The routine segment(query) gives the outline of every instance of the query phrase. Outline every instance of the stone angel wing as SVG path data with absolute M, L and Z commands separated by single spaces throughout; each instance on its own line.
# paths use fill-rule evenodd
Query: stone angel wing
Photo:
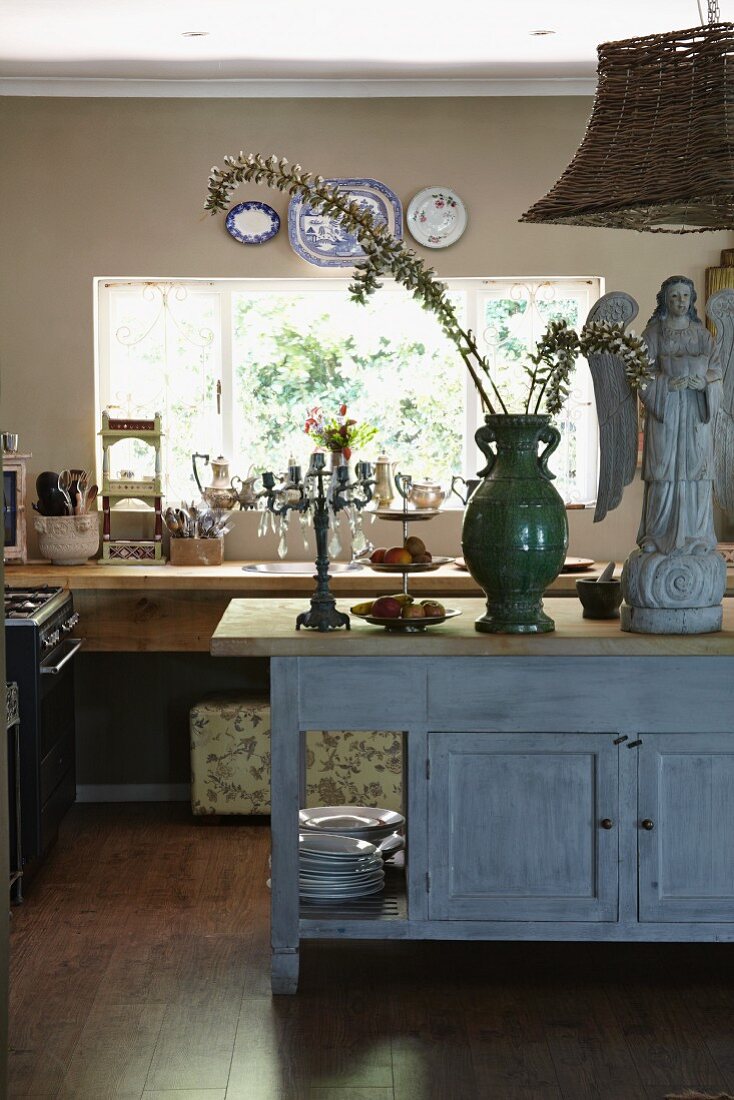
M 610 353 L 590 354 L 588 360 L 594 386 L 600 433 L 600 462 L 597 499 L 594 522 L 599 522 L 620 503 L 624 489 L 634 478 L 637 460 L 638 432 L 637 400 L 627 380 L 623 362 L 619 357 Z M 638 315 L 638 305 L 630 295 L 622 292 L 612 292 L 601 297 L 588 314 L 587 323 L 605 321 L 626 326 Z
M 734 363 L 734 290 L 724 289 L 712 295 L 706 304 L 706 313 L 715 326 L 715 340 L 723 373 L 723 395 L 714 431 L 714 491 L 718 504 L 730 517 L 734 517 Z

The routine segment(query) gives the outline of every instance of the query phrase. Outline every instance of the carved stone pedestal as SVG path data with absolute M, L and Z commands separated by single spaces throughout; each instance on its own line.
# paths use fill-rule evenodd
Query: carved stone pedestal
M 722 601 L 726 588 L 726 566 L 723 556 L 715 550 L 696 554 L 676 554 L 648 553 L 636 548 L 625 562 L 621 579 L 624 602 L 621 608 L 621 626 L 624 631 L 643 633 L 676 634 L 697 634 L 719 631 L 722 623 Z

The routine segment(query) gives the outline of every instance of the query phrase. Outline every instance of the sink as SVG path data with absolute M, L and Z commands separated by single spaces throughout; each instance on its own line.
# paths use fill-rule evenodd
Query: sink
M 272 561 L 249 564 L 242 567 L 243 571 L 260 574 L 286 574 L 313 575 L 316 571 L 315 563 Z M 329 574 L 334 574 L 361 570 L 362 566 L 355 562 L 335 562 L 329 564 Z

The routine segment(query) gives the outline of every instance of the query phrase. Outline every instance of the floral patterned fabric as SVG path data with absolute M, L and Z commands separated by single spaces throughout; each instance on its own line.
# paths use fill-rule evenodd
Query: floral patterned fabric
M 270 708 L 267 700 L 242 697 L 223 696 L 210 698 L 194 706 L 190 713 L 191 772 L 191 803 L 193 814 L 270 814 Z M 392 731 L 310 731 L 306 736 L 307 800 L 309 805 L 368 805 L 397 810 L 402 810 L 402 735 Z

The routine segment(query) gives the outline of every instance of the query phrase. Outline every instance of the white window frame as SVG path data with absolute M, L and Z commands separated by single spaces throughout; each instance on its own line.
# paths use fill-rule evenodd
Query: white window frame
M 234 441 L 234 385 L 232 295 L 240 291 L 261 291 L 303 293 L 328 290 L 346 295 L 351 279 L 346 275 L 342 277 L 223 279 L 155 277 L 96 277 L 94 281 L 96 419 L 100 419 L 102 410 L 111 402 L 109 340 L 110 316 L 110 289 L 148 284 L 179 284 L 188 288 L 213 290 L 220 296 L 221 340 L 221 421 L 220 453 L 232 456 Z M 589 287 L 590 305 L 604 293 L 604 279 L 598 276 L 528 276 L 449 278 L 443 280 L 451 290 L 467 293 L 467 326 L 481 338 L 483 326 L 482 310 L 484 301 L 488 292 L 523 284 L 560 283 L 568 287 L 584 284 Z M 465 414 L 463 448 L 463 477 L 474 477 L 483 459 L 474 442 L 474 435 L 482 421 L 482 410 L 469 373 L 464 370 Z M 594 456 L 589 464 L 591 472 L 582 503 L 591 504 L 595 494 L 598 432 L 593 408 L 584 423 L 583 444 Z M 98 448 L 98 471 L 101 471 L 101 448 Z

